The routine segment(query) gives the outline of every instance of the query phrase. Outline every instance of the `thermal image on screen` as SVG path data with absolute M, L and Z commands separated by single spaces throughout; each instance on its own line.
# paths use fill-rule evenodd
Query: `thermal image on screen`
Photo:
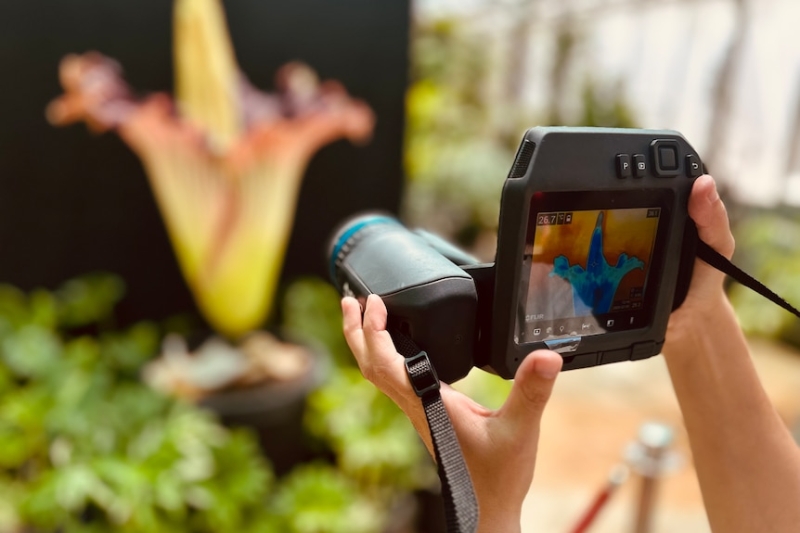
M 660 215 L 660 208 L 637 208 L 538 213 L 532 250 L 526 322 L 609 314 L 615 312 L 642 309 L 644 292 Z

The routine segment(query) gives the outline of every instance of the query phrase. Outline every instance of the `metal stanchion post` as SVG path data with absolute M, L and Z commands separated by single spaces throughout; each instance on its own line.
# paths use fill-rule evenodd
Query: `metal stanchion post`
M 626 452 L 626 459 L 632 470 L 641 476 L 640 490 L 635 522 L 634 533 L 649 533 L 651 529 L 654 503 L 659 479 L 679 466 L 680 462 L 680 456 L 669 449 L 674 437 L 672 427 L 661 423 L 647 422 L 640 427 L 637 442 L 631 443 Z

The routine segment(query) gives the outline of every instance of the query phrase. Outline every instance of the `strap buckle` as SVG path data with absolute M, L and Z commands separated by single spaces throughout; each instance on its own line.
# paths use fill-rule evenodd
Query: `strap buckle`
M 415 393 L 418 397 L 423 398 L 430 393 L 440 391 L 440 383 L 438 376 L 425 351 L 421 351 L 416 355 L 405 359 L 405 365 L 408 376 Z

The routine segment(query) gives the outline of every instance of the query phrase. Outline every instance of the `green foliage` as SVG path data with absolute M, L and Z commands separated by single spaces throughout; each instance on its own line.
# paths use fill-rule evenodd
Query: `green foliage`
M 576 125 L 596 127 L 631 128 L 637 127 L 632 111 L 624 100 L 621 87 L 615 87 L 613 91 L 604 90 L 593 79 L 587 79 L 584 83 L 582 94 L 582 113 Z
M 734 228 L 737 245 L 735 261 L 746 271 L 791 303 L 800 302 L 800 284 L 796 283 L 800 274 L 800 219 L 796 212 L 781 214 L 769 213 L 753 214 L 739 222 Z M 752 291 L 737 284 L 732 284 L 729 294 L 743 328 L 747 333 L 768 336 L 779 336 L 800 346 L 800 325 L 795 317 Z
M 104 321 L 110 318 L 114 307 L 124 294 L 125 290 L 124 285 L 119 278 L 101 274 L 94 274 L 68 281 L 57 291 L 55 300 L 59 321 L 62 326 L 67 328 L 92 324 Z
M 338 294 L 327 284 L 318 280 L 301 281 L 289 288 L 284 311 L 286 328 L 294 335 L 324 345 L 339 361 L 329 382 L 311 397 L 307 424 L 311 432 L 326 441 L 337 456 L 337 465 L 306 465 L 277 481 L 250 434 L 222 428 L 207 412 L 163 396 L 144 386 L 138 378 L 142 365 L 157 352 L 161 329 L 150 323 L 139 323 L 123 331 L 113 330 L 112 309 L 123 293 L 122 283 L 110 276 L 97 275 L 76 280 L 53 292 L 39 290 L 26 294 L 12 287 L 0 286 L 0 531 L 36 530 L 81 533 L 134 531 L 138 533 L 237 531 L 248 533 L 374 533 L 383 530 L 391 504 L 412 489 L 432 481 L 432 464 L 409 422 L 396 406 L 359 375 L 342 335 Z
M 316 278 L 305 278 L 289 286 L 285 294 L 282 311 L 283 319 L 283 328 L 291 335 L 308 343 L 317 343 L 331 354 L 338 366 L 351 366 L 353 362 L 352 356 L 342 333 L 342 316 L 338 294 L 331 284 Z
M 411 83 L 407 96 L 407 127 L 405 167 L 410 180 L 404 210 L 412 224 L 418 224 L 469 247 L 491 240 L 484 238 L 496 231 L 502 187 L 522 134 L 529 127 L 539 125 L 634 127 L 635 123 L 632 111 L 625 101 L 624 86 L 617 81 L 587 77 L 581 85 L 577 105 L 562 107 L 563 100 L 575 92 L 565 87 L 574 69 L 574 58 L 583 38 L 576 21 L 567 20 L 556 34 L 552 58 L 553 66 L 544 82 L 553 94 L 550 100 L 532 107 L 512 85 L 528 83 L 524 69 L 518 74 L 508 49 L 499 55 L 491 43 L 497 37 L 477 29 L 480 24 L 451 18 L 417 23 L 413 37 Z M 493 250 L 477 250 L 478 255 L 490 256 Z M 570 108 L 570 113 L 560 113 L 560 107 Z
M 273 502 L 273 509 L 282 526 L 280 531 L 291 531 L 299 533 L 368 533 L 380 530 L 384 520 L 382 511 L 376 507 L 376 501 L 366 496 L 353 481 L 331 466 L 318 464 L 312 464 L 296 468 L 282 484 Z
M 425 25 L 418 25 L 413 41 L 415 62 L 412 71 L 412 82 L 407 95 L 407 131 L 405 165 L 410 181 L 405 209 L 411 220 L 446 235 L 460 237 L 461 244 L 469 244 L 483 228 L 493 228 L 497 221 L 501 188 L 516 147 L 506 142 L 493 123 L 492 106 L 488 105 L 485 87 L 490 65 L 486 47 L 478 40 L 466 35 L 456 21 L 441 20 Z
M 0 286 L 0 531 L 12 531 L 24 526 L 42 531 L 86 532 L 91 531 L 181 532 L 226 531 L 241 529 L 266 520 L 265 502 L 274 481 L 251 436 L 225 430 L 203 411 L 159 395 L 140 383 L 137 375 L 142 364 L 157 351 L 159 332 L 153 324 L 140 323 L 123 332 L 103 330 L 95 336 L 76 334 L 74 328 L 111 323 L 111 311 L 123 292 L 122 283 L 114 277 L 97 275 L 69 282 L 53 294 L 39 289 L 27 295 L 9 286 Z
M 332 377 L 327 384 L 311 396 L 307 416 L 307 426 L 312 433 L 326 440 L 336 453 L 340 469 L 364 485 L 387 486 L 408 490 L 418 488 L 430 480 L 431 460 L 409 421 L 394 403 L 361 376 L 358 368 L 341 368 Z

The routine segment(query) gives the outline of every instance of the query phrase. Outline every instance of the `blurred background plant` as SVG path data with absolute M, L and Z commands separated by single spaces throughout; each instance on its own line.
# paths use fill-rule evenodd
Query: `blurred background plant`
M 38 531 L 216 531 L 242 528 L 268 519 L 262 505 L 274 482 L 272 472 L 248 434 L 222 429 L 209 414 L 156 393 L 141 383 L 137 372 L 158 348 L 159 329 L 151 323 L 139 323 L 124 331 L 112 330 L 114 304 L 124 293 L 120 279 L 100 274 L 70 281 L 54 293 L 40 290 L 25 294 L 9 286 L 0 286 L 0 494 L 0 531 L 19 531 L 33 526 Z
M 460 18 L 457 9 L 445 16 L 417 19 L 412 35 L 413 57 L 410 85 L 407 95 L 406 167 L 409 183 L 404 203 L 404 211 L 410 223 L 423 226 L 469 248 L 485 261 L 494 257 L 494 234 L 497 227 L 502 186 L 523 131 L 533 125 L 570 125 L 620 127 L 635 127 L 633 112 L 625 101 L 625 86 L 620 82 L 597 81 L 594 73 L 576 81 L 581 88 L 579 102 L 569 110 L 560 97 L 575 62 L 575 51 L 581 46 L 580 25 L 571 18 L 561 22 L 555 31 L 556 49 L 549 75 L 555 98 L 532 108 L 525 99 L 525 46 L 536 23 L 527 17 L 519 20 L 512 55 L 502 58 L 501 64 L 512 63 L 507 73 L 498 67 L 495 37 L 485 27 L 469 18 Z M 520 2 L 513 10 L 527 16 L 534 2 Z
M 366 533 L 380 531 L 387 524 L 386 501 L 396 494 L 392 477 L 399 467 L 418 463 L 411 431 L 401 425 L 402 417 L 388 412 L 389 402 L 376 401 L 377 392 L 362 387 L 361 392 L 372 396 L 371 404 L 380 404 L 388 413 L 368 429 L 355 431 L 350 423 L 351 439 L 336 452 L 349 459 L 366 450 L 386 448 L 393 437 L 400 437 L 391 459 L 364 457 L 357 468 L 339 470 L 327 463 L 303 465 L 278 481 L 251 434 L 243 430 L 224 429 L 209 412 L 155 392 L 140 382 L 139 371 L 156 349 L 161 330 L 155 324 L 143 322 L 124 330 L 113 329 L 113 307 L 124 293 L 122 281 L 112 276 L 98 274 L 70 281 L 54 292 L 39 290 L 27 294 L 7 285 L 0 286 L 0 531 L 75 531 L 200 532 L 223 531 Z M 349 410 L 340 406 L 320 409 L 319 418 Z M 349 474 L 356 471 L 373 473 L 371 480 Z M 405 445 L 413 452 L 407 455 L 396 447 Z M 359 416 L 370 418 L 367 405 Z M 391 430 L 373 428 L 391 425 Z
M 800 302 L 800 229 L 800 214 L 795 210 L 785 209 L 768 211 L 753 208 L 742 215 L 736 227 L 737 250 L 735 260 L 739 266 L 794 305 Z M 748 334 L 779 339 L 800 348 L 800 320 L 751 291 L 737 284 L 731 284 L 729 290 L 730 296 L 744 329 Z

